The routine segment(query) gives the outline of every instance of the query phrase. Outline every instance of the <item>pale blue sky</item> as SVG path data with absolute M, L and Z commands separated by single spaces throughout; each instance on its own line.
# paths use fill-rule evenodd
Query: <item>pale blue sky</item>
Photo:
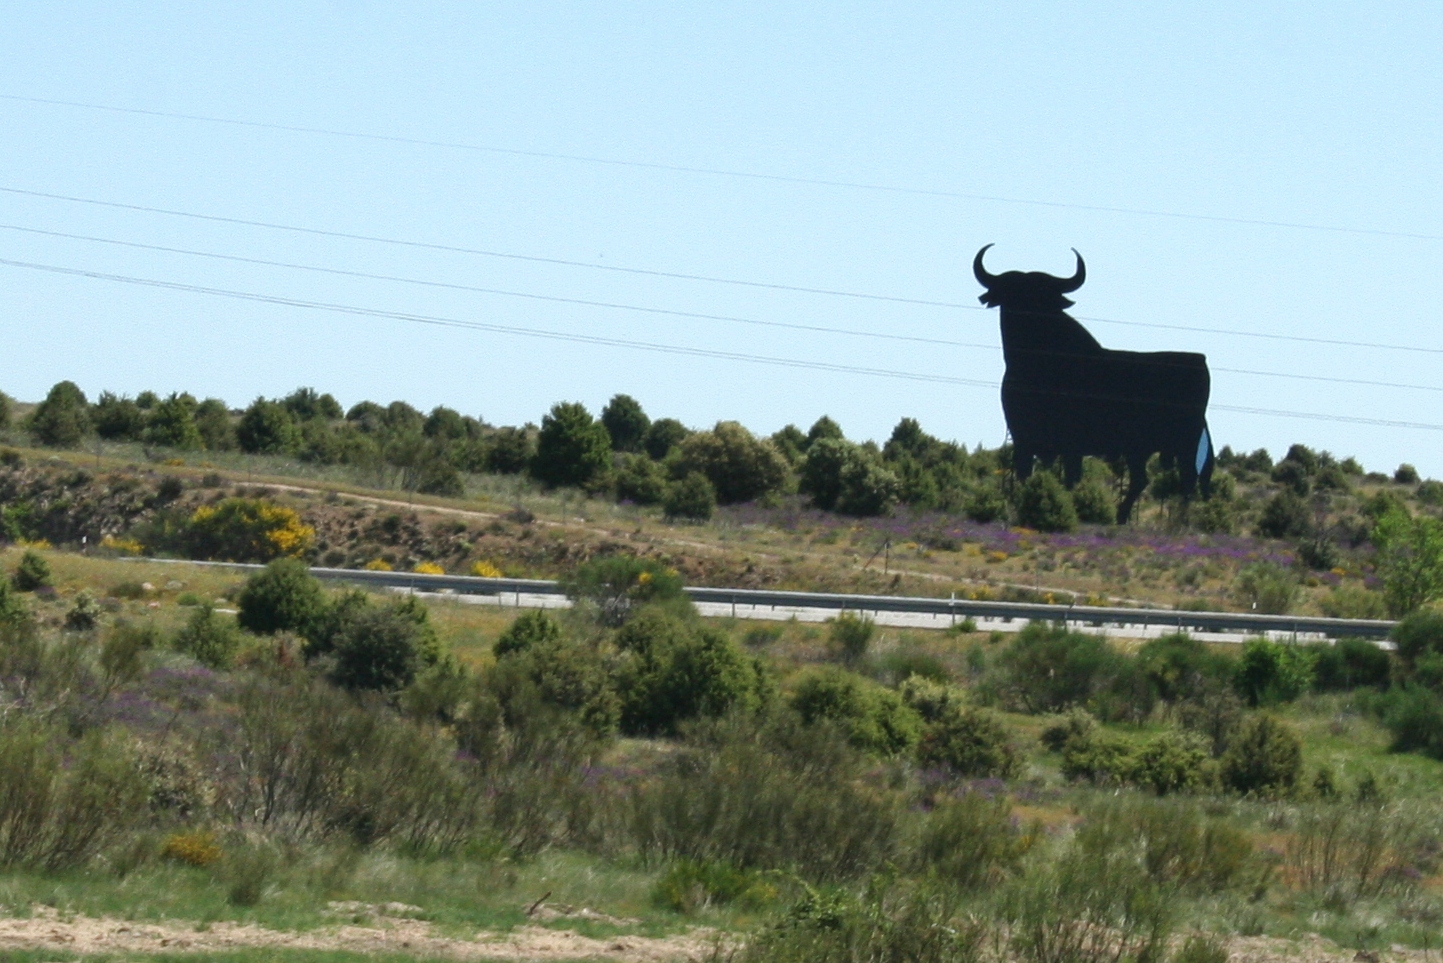
M 7 4 L 0 44 L 0 94 L 516 150 L 920 189 L 931 195 L 672 171 L 204 122 L 0 99 L 0 187 L 601 265 L 975 305 L 972 253 L 992 241 L 991 267 L 1070 271 L 1072 246 L 1088 258 L 1089 282 L 1075 295 L 1077 316 L 1407 346 L 1399 351 L 1088 322 L 1108 346 L 1205 351 L 1214 369 L 1212 426 L 1219 443 L 1281 451 L 1297 440 L 1389 471 L 1405 459 L 1443 478 L 1443 432 L 1226 411 L 1250 407 L 1443 426 L 1443 340 L 1437 316 L 1443 297 L 1443 5 L 1432 3 L 591 4 L 111 3 Z M 5 347 L 0 389 L 29 401 L 66 377 L 90 393 L 187 390 L 241 404 L 310 384 L 341 399 L 445 404 L 500 424 L 536 420 L 558 399 L 600 406 L 616 391 L 697 427 L 732 417 L 763 433 L 829 413 L 855 438 L 883 438 L 906 415 L 941 437 L 997 445 L 1006 432 L 995 389 L 689 357 L 317 311 L 0 266 Z M 679 280 L 308 235 L 0 192 L 0 259 L 465 321 L 992 382 L 1001 375 L 996 313 Z M 903 342 L 574 305 L 245 264 L 19 232 L 10 226 L 533 294 L 961 342 L 982 347 Z M 1435 391 L 1258 377 L 1224 367 L 1431 386 Z M 1109 208 L 1324 226 L 1323 230 L 1089 209 Z

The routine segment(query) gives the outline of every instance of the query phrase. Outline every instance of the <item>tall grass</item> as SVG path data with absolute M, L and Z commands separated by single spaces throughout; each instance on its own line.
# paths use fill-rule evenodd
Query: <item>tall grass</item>
M 228 750 L 222 750 L 222 806 L 237 825 L 253 825 L 297 838 L 318 838 L 340 832 L 364 845 L 392 839 L 420 849 L 450 850 L 469 838 L 477 819 L 480 786 L 457 765 L 452 746 L 440 735 L 374 709 L 316 679 L 298 673 L 286 680 L 253 676 L 238 693 L 235 730 L 227 735 Z
M 146 788 L 121 740 L 99 731 L 92 731 L 78 741 L 71 741 L 62 730 L 28 720 L 0 718 L 0 866 L 54 870 L 83 864 L 138 824 L 145 812 Z
M 740 867 L 786 869 L 815 880 L 840 880 L 865 875 L 895 855 L 900 811 L 896 797 L 865 784 L 861 761 L 839 733 L 824 727 L 804 728 L 792 721 L 733 718 L 718 724 L 674 760 L 662 774 L 636 787 L 632 799 L 631 828 L 637 849 L 646 860 L 685 858 L 729 863 Z

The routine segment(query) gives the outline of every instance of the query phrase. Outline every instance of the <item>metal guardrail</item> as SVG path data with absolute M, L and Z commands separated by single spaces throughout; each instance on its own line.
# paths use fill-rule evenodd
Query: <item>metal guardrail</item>
M 1271 633 L 1386 639 L 1395 623 L 1388 621 L 1242 613 L 1181 611 L 1158 609 L 1085 606 L 897 596 L 886 596 L 699 587 L 687 587 L 685 591 L 694 602 L 781 608 L 808 608 L 855 612 L 932 614 L 958 621 L 969 617 L 1025 621 L 1046 621 L 1085 626 L 1159 627 L 1208 632 Z M 311 574 L 320 579 L 431 592 L 501 596 L 544 595 L 563 595 L 557 581 L 514 579 L 312 567 Z M 259 564 L 196 562 L 190 564 L 259 569 Z

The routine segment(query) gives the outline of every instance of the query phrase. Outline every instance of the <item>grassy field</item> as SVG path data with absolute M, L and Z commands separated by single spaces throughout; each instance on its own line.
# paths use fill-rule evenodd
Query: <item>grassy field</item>
M 541 731 L 504 715 L 517 688 L 494 648 L 521 612 L 434 598 L 425 607 L 442 645 L 467 672 L 460 708 L 421 711 L 403 694 L 319 697 L 338 731 L 381 732 L 368 746 L 417 745 L 415 769 L 401 752 L 373 771 L 366 759 L 336 757 L 338 770 L 361 774 L 333 795 L 324 828 L 269 823 L 230 804 L 257 757 L 240 758 L 248 687 L 274 693 L 331 690 L 323 667 L 297 665 L 298 637 L 246 639 L 234 668 L 207 669 L 169 645 L 204 605 L 230 619 L 247 576 L 225 568 L 124 558 L 42 548 L 52 587 L 25 596 L 40 646 L 9 635 L 0 649 L 0 726 L 41 725 L 67 753 L 105 729 L 127 759 L 181 756 L 199 789 L 194 811 L 151 813 L 85 859 L 55 869 L 6 860 L 3 826 L 0 844 L 0 959 L 332 960 L 477 956 L 477 934 L 514 941 L 508 958 L 648 960 L 713 954 L 715 938 L 764 944 L 788 921 L 835 917 L 849 926 L 904 926 L 914 894 L 948 885 L 950 922 L 983 920 L 993 944 L 944 959 L 998 955 L 1028 963 L 1118 963 L 1104 954 L 1052 958 L 1018 942 L 1026 901 L 1063 884 L 1059 868 L 1101 857 L 1078 842 L 1117 813 L 1166 841 L 1169 823 L 1203 833 L 1151 868 L 1175 941 L 1196 930 L 1227 941 L 1236 959 L 1346 958 L 1392 948 L 1425 962 L 1443 922 L 1443 762 L 1395 751 L 1371 690 L 1303 692 L 1261 707 L 1301 737 L 1299 781 L 1287 792 L 1241 795 L 1213 782 L 1161 799 L 1125 780 L 1075 778 L 1067 754 L 1041 741 L 1063 718 L 1054 709 L 1022 711 L 1006 685 L 1015 639 L 980 633 L 877 629 L 858 658 L 843 655 L 832 625 L 714 619 L 697 623 L 725 651 L 762 665 L 772 712 L 796 707 L 797 691 L 826 671 L 857 680 L 857 699 L 898 703 L 910 677 L 927 678 L 1001 726 L 1019 761 L 1005 776 L 961 775 L 919 762 L 912 748 L 857 751 L 827 722 L 796 735 L 686 727 L 582 741 L 571 699 L 597 671 L 636 685 L 635 658 L 585 612 L 559 613 L 558 690 L 539 677 Z M 141 463 L 137 451 L 113 446 L 90 455 L 25 452 L 59 474 L 81 467 L 99 478 L 183 479 L 183 499 L 245 493 L 295 507 L 337 551 L 355 531 L 356 559 L 390 552 L 398 568 L 438 559 L 454 572 L 491 560 L 509 574 L 557 576 L 599 556 L 640 555 L 679 568 L 686 582 L 958 596 L 1119 598 L 1162 605 L 1237 605 L 1231 586 L 1240 567 L 1290 552 L 1281 542 L 1168 533 L 1152 526 L 1059 536 L 929 517 L 851 521 L 786 505 L 725 510 L 709 525 L 667 525 L 652 510 L 538 491 L 515 479 L 472 479 L 465 499 L 418 498 L 351 470 L 322 470 L 274 459 L 208 456 L 179 464 Z M 476 817 L 452 845 L 410 845 L 397 834 L 372 841 L 354 812 L 463 772 Z M 1131 718 L 1097 709 L 1095 739 L 1141 748 L 1188 732 L 1181 705 L 1162 701 Z M 950 853 L 988 837 L 1017 851 L 977 855 L 984 882 L 955 883 L 958 868 L 934 852 L 950 818 L 977 799 L 993 800 L 1001 821 L 954 827 Z M 804 846 L 738 856 L 773 823 L 824 848 L 856 848 L 855 871 L 807 868 Z M 104 655 L 120 624 L 152 626 L 159 641 L 134 676 L 111 678 Z M 99 600 L 100 625 L 84 632 L 65 628 L 82 592 Z M 222 855 L 195 865 L 176 855 L 176 837 L 205 837 Z M 1304 586 L 1301 610 L 1362 575 L 1346 571 Z M 1239 853 L 1224 882 L 1197 882 L 1224 861 L 1205 840 L 1233 840 Z M 1125 661 L 1144 651 L 1139 641 L 1115 640 L 1107 650 Z M 0 549 L 0 570 L 15 572 L 25 547 Z M 1119 853 L 1139 844 L 1141 830 L 1108 837 Z M 820 959 L 774 946 L 760 959 Z M 121 934 L 119 924 L 156 928 L 148 937 Z M 530 816 L 546 830 L 532 841 L 524 830 Z M 1203 647 L 1232 659 L 1238 646 Z

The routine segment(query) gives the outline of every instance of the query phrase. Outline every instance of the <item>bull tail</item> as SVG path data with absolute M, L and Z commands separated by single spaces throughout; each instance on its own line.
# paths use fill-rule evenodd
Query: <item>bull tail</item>
M 1198 441 L 1194 462 L 1194 466 L 1203 498 L 1210 498 L 1211 490 L 1210 480 L 1213 473 L 1215 460 L 1211 436 L 1205 420 Z

